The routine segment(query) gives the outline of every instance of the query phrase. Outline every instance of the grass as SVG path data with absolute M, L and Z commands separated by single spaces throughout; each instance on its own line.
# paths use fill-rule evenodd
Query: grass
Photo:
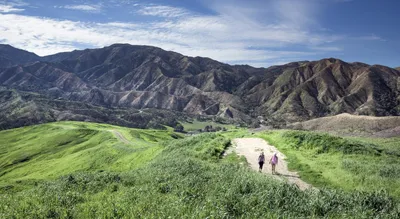
M 301 177 L 312 184 L 319 187 L 328 187 L 342 189 L 349 191 L 374 191 L 385 190 L 395 197 L 400 198 L 400 145 L 396 144 L 397 139 L 370 139 L 330 136 L 332 135 L 302 131 L 284 131 L 273 131 L 261 134 L 260 136 L 267 140 L 272 144 L 285 153 L 288 158 L 289 164 L 289 168 L 298 171 Z
M 38 152 L 52 151 L 58 154 L 60 147 L 68 147 L 61 156 L 51 159 L 64 160 L 64 154 L 67 157 L 74 153 L 82 153 L 83 150 L 78 150 L 80 144 L 65 143 L 66 142 L 82 138 L 95 145 L 95 142 L 104 145 L 96 148 L 96 153 L 90 155 L 103 157 L 102 154 L 112 158 L 109 164 L 93 163 L 90 157 L 84 156 L 84 153 L 69 162 L 63 161 L 63 165 L 75 165 L 76 162 L 84 164 L 88 162 L 94 165 L 89 169 L 79 169 L 60 176 L 46 176 L 46 179 L 21 190 L 4 188 L 0 191 L 0 218 L 397 218 L 400 215 L 400 204 L 385 191 L 359 192 L 323 188 L 319 191 L 302 191 L 293 185 L 290 185 L 250 170 L 244 165 L 245 161 L 234 154 L 225 157 L 221 156 L 232 138 L 246 136 L 251 134 L 244 130 L 236 130 L 226 133 L 205 133 L 197 136 L 175 139 L 177 136 L 172 137 L 169 131 L 154 132 L 150 130 L 127 129 L 91 123 L 54 123 L 1 132 L 0 137 L 7 137 L 8 140 L 2 140 L 2 144 L 12 144 L 13 141 L 34 141 L 36 144 L 31 144 L 31 148 L 46 141 L 54 141 Z M 140 164 L 133 160 L 125 161 L 124 159 L 133 158 L 139 152 L 134 150 L 148 147 L 156 151 L 143 156 L 150 156 Z M 116 130 L 134 142 L 132 144 L 122 144 L 117 137 L 107 130 Z M 6 153 L 24 149 L 16 144 Z M 34 156 L 26 162 L 40 161 L 40 154 Z M 57 133 L 68 135 L 63 141 L 54 140 L 61 137 Z M 0 177 L 2 181 L 6 175 L 18 170 L 13 170 Z M 44 157 L 49 157 L 51 153 L 41 155 Z M 62 165 L 54 165 L 62 170 Z M 135 164 L 133 166 L 129 166 L 131 161 Z M 277 133 L 268 133 L 263 135 L 277 134 Z M 28 165 L 20 167 L 28 169 Z M 76 130 L 91 130 L 83 132 Z M 2 150 L 9 150 L 2 146 Z
M 79 171 L 94 171 L 98 170 L 119 171 L 125 171 L 140 167 L 145 164 L 159 154 L 163 148 L 160 143 L 169 139 L 173 139 L 170 132 L 155 130 L 145 130 L 124 128 L 116 126 L 92 123 L 74 122 L 60 122 L 14 129 L 0 132 L 0 177 L 0 186 L 16 182 L 37 180 L 52 179 L 68 174 Z M 125 138 L 134 143 L 130 144 L 124 143 L 116 136 L 115 131 L 121 133 Z
M 400 150 L 400 137 L 384 138 L 375 138 L 357 137 L 347 137 L 345 138 L 349 139 L 366 143 L 371 143 L 377 145 L 378 145 L 384 149 L 388 153 L 398 154 Z

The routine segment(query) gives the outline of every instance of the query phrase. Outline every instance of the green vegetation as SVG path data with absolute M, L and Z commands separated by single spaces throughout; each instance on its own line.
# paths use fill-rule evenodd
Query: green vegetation
M 224 124 L 211 121 L 202 121 L 194 120 L 191 122 L 181 122 L 181 123 L 183 126 L 185 131 L 193 131 L 201 129 L 203 129 L 207 126 L 219 127 L 228 129 L 232 129 L 236 126 L 235 125 L 229 124 Z
M 400 203 L 384 191 L 365 192 L 328 189 L 301 191 L 296 187 L 260 174 L 247 168 L 243 159 L 234 154 L 223 157 L 222 152 L 229 146 L 230 138 L 243 136 L 250 134 L 242 129 L 224 133 L 209 133 L 183 138 L 168 131 L 137 130 L 98 124 L 69 122 L 42 125 L 0 132 L 1 146 L 1 164 L 8 163 L 11 167 L 0 166 L 8 169 L 0 180 L 10 182 L 9 186 L 4 186 L 0 191 L 0 218 L 182 218 L 284 218 L 325 217 L 368 218 L 372 217 L 385 218 L 398 218 L 400 214 Z M 51 161 L 58 160 L 60 165 L 52 162 L 53 168 L 59 169 L 64 174 L 48 175 L 46 171 L 39 172 L 35 171 L 27 175 L 30 180 L 39 177 L 43 180 L 20 190 L 12 189 L 12 185 L 18 185 L 7 176 L 20 168 L 9 169 L 18 164 L 22 170 L 46 158 Z M 25 161 L 12 164 L 20 150 L 32 151 L 33 156 Z M 153 151 L 138 157 L 141 148 Z M 88 163 L 93 164 L 87 168 L 80 168 L 74 163 L 79 163 L 84 166 Z M 25 142 L 36 142 L 22 147 L 13 141 L 18 141 L 20 145 Z M 283 133 L 276 132 L 264 134 L 266 136 L 275 136 Z M 63 166 L 77 168 L 67 173 Z M 133 143 L 124 143 L 124 137 Z M 26 176 L 17 175 L 24 181 Z M 87 155 L 85 151 L 96 150 Z M 3 161 L 3 154 L 9 157 Z M 102 162 L 95 162 L 95 156 Z M 114 132 L 109 130 L 116 130 L 121 136 Z
M 324 134 L 302 131 L 272 131 L 259 135 L 281 150 L 287 156 L 289 161 L 289 168 L 299 171 L 301 177 L 312 184 L 320 187 L 325 186 L 343 189 L 349 191 L 357 190 L 362 191 L 374 191 L 385 190 L 395 197 L 400 197 L 400 147 L 398 139 L 377 139 L 345 138 Z
M 376 144 L 374 145 L 378 145 L 381 147 L 385 150 L 386 150 L 386 153 L 393 154 L 399 154 L 400 150 L 400 137 L 384 138 L 374 138 L 356 137 L 346 137 L 349 139 L 362 142 Z
M 125 171 L 140 167 L 145 164 L 159 154 L 162 149 L 160 142 L 169 139 L 173 139 L 172 133 L 166 131 L 154 130 L 129 129 L 116 126 L 91 123 L 71 122 L 63 122 L 59 123 L 52 123 L 9 130 L 0 132 L 0 155 L 0 186 L 25 181 L 29 182 L 33 180 L 52 179 L 68 174 L 79 171 L 93 171 L 98 170 L 121 171 Z M 127 145 L 118 135 L 121 135 L 132 143 Z M 178 135 L 173 134 L 174 138 Z

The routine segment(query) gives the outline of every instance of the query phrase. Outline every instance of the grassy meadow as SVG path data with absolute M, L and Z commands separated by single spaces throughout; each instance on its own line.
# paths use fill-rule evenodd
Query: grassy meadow
M 170 131 L 140 130 L 91 123 L 61 122 L 28 127 L 0 132 L 1 175 L 0 204 L 0 218 L 202 218 L 372 218 L 400 218 L 400 202 L 387 190 L 349 190 L 333 184 L 328 180 L 317 183 L 319 190 L 300 191 L 296 186 L 287 184 L 251 170 L 244 165 L 243 158 L 233 153 L 224 158 L 223 153 L 233 137 L 260 136 L 288 152 L 303 148 L 301 141 L 294 142 L 297 133 L 287 133 L 282 131 L 258 133 L 254 135 L 243 129 L 217 133 L 206 133 L 184 138 Z M 336 145 L 331 148 L 303 147 L 315 152 L 314 156 L 349 152 L 348 148 Z M 352 156 L 375 156 L 375 145 L 360 144 L 367 149 L 366 154 L 356 152 Z M 292 154 L 288 156 L 292 165 L 296 163 L 290 160 L 296 157 Z M 286 146 L 286 142 L 292 142 L 293 149 Z M 390 156 L 383 149 L 380 156 Z M 310 176 L 305 175 L 306 179 L 313 180 Z M 24 183 L 24 187 L 17 186 Z

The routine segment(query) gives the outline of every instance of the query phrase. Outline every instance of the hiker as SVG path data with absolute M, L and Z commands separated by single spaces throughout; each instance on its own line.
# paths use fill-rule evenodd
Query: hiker
M 276 172 L 275 168 L 278 163 L 278 157 L 276 151 L 273 156 L 271 158 L 269 162 L 271 164 L 272 168 L 272 174 L 276 174 Z
M 259 168 L 259 172 L 262 172 L 262 170 L 265 160 L 265 156 L 263 151 L 259 156 L 258 158 Z

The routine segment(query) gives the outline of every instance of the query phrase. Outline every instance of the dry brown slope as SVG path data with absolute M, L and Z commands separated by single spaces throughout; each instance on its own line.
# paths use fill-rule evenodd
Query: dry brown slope
M 380 133 L 381 135 L 385 135 L 386 132 L 391 132 L 390 136 L 385 136 L 383 137 L 388 137 L 395 136 L 400 134 L 393 131 L 400 129 L 400 116 L 377 117 L 369 116 L 352 115 L 345 113 L 339 115 L 320 118 L 310 120 L 303 122 L 299 122 L 289 125 L 290 128 L 308 130 L 339 133 L 348 134 L 371 134 Z

